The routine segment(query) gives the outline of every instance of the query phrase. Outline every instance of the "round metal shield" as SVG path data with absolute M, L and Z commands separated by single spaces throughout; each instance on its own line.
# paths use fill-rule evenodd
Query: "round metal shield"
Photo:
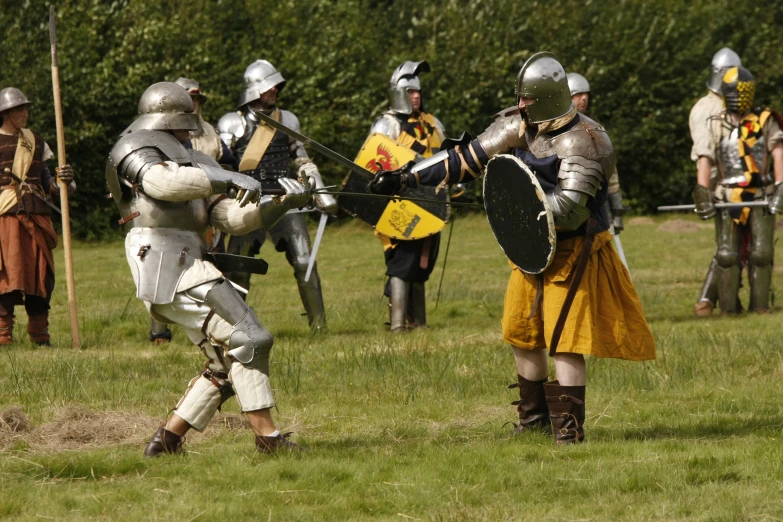
M 484 202 L 488 220 L 496 239 L 509 260 L 526 273 L 535 274 L 543 272 L 550 264 L 555 252 L 556 238 L 554 220 L 543 190 L 531 170 L 519 159 L 510 155 L 503 154 L 494 156 L 487 164 L 483 188 Z

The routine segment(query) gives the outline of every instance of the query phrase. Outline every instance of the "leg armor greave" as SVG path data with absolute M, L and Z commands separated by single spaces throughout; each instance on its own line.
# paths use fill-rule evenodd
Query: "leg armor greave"
M 172 333 L 167 324 L 159 321 L 151 317 L 150 320 L 150 331 L 149 340 L 156 344 L 165 343 L 171 341 L 172 337 Z
M 714 306 L 718 299 L 717 271 L 718 265 L 716 258 L 714 257 L 711 261 L 701 292 L 700 291 L 698 302 L 709 302 Z
M 285 216 L 281 223 L 281 227 L 285 227 L 286 258 L 293 268 L 302 302 L 308 317 L 309 325 L 313 331 L 326 331 L 327 328 L 321 286 L 316 264 L 313 268 L 309 281 L 305 281 L 306 272 L 310 257 L 310 240 L 303 215 Z
M 771 287 L 774 251 L 775 216 L 768 213 L 765 209 L 757 208 L 751 210 L 751 242 L 748 263 L 748 274 L 750 285 L 750 299 L 749 310 L 754 311 L 768 311 L 770 307 L 769 299 Z
M 391 276 L 389 281 L 390 287 L 390 330 L 393 332 L 402 332 L 406 330 L 406 323 L 410 289 L 410 283 L 399 278 Z
M 425 283 L 411 282 L 410 285 L 409 310 L 409 320 L 413 323 L 415 327 L 426 327 L 426 302 Z
M 229 377 L 244 412 L 268 408 L 274 405 L 269 376 L 269 358 L 274 338 L 262 325 L 254 312 L 241 298 L 227 280 L 221 280 L 209 289 L 205 297 L 205 302 L 222 319 L 233 326 L 228 342 L 228 354 L 232 361 L 231 371 Z
M 739 241 L 737 227 L 728 212 L 722 210 L 718 217 L 719 221 L 718 248 L 715 258 L 717 262 L 717 271 L 718 297 L 720 304 L 720 308 L 723 313 L 739 313 L 738 295 L 740 284 L 739 257 L 738 253 Z

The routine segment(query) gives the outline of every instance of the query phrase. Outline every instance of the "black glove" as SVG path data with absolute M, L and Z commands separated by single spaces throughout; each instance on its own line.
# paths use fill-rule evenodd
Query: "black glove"
M 385 170 L 381 169 L 377 171 L 374 178 L 367 184 L 367 192 L 384 195 L 399 195 L 408 188 L 415 188 L 417 185 L 415 177 L 408 172 L 414 164 L 413 160 L 399 169 L 395 170 Z

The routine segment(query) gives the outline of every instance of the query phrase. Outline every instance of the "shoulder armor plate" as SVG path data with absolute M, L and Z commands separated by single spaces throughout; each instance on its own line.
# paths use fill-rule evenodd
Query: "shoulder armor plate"
M 401 126 L 399 120 L 395 117 L 389 114 L 385 114 L 377 119 L 372 126 L 370 130 L 370 134 L 376 133 L 390 137 L 392 139 L 397 139 L 401 131 Z

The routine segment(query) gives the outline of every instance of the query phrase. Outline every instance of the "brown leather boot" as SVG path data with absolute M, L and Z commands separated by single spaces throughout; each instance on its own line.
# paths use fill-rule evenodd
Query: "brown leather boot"
M 552 426 L 556 444 L 572 444 L 584 441 L 583 425 L 585 418 L 585 386 L 561 386 L 557 380 L 544 384 L 546 396 L 546 401 L 549 409 Z
M 48 330 L 48 314 L 40 314 L 42 315 L 29 316 L 28 319 L 27 331 L 31 341 L 37 345 L 50 346 L 50 336 Z
M 510 389 L 519 388 L 520 400 L 511 403 L 517 406 L 517 411 L 519 415 L 519 424 L 515 424 L 511 435 L 517 435 L 532 430 L 538 430 L 547 432 L 551 432 L 551 426 L 549 412 L 547 405 L 544 388 L 544 384 L 548 380 L 532 381 L 528 380 L 518 374 L 518 383 L 507 386 Z
M 694 305 L 694 312 L 697 317 L 707 317 L 711 316 L 714 308 L 712 302 L 708 301 L 700 301 Z
M 281 434 L 276 437 L 256 435 L 255 440 L 256 448 L 258 452 L 268 454 L 273 453 L 279 450 L 298 451 L 305 451 L 305 449 L 295 443 L 288 440 L 292 432 L 289 433 Z
M 0 318 L 0 345 L 9 345 L 13 343 L 13 337 L 14 317 L 15 317 L 12 313 L 7 315 Z
M 184 438 L 168 430 L 161 426 L 156 432 L 151 440 L 146 446 L 144 454 L 147 457 L 156 457 L 164 453 L 175 454 L 180 454 L 184 453 L 182 446 L 184 442 Z

